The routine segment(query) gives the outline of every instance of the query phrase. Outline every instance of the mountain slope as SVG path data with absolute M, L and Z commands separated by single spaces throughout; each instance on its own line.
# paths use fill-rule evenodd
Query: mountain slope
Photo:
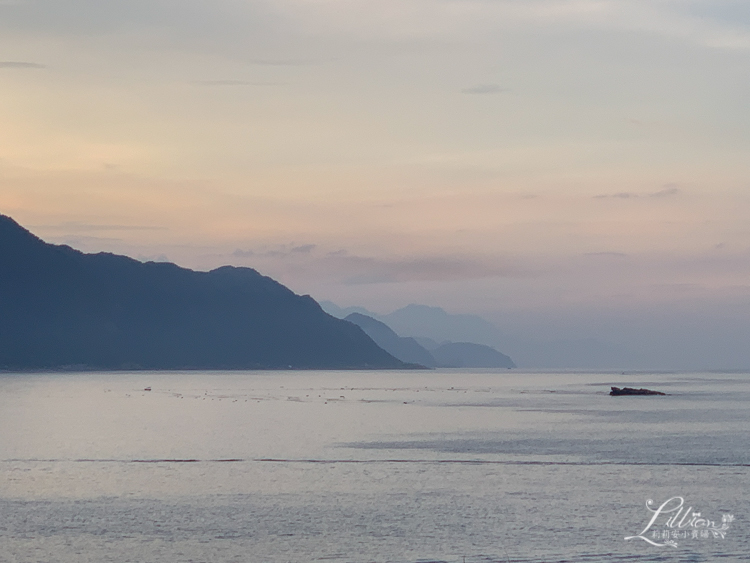
M 409 337 L 399 337 L 389 326 L 369 316 L 358 313 L 352 313 L 344 319 L 356 324 L 382 348 L 403 362 L 421 365 L 427 367 L 435 367 L 435 361 L 431 354 L 414 339 Z
M 490 346 L 500 346 L 505 337 L 496 326 L 483 318 L 475 315 L 461 314 L 449 314 L 441 308 L 415 304 L 411 304 L 378 318 L 399 333 L 415 336 L 428 337 L 439 342 L 447 341 L 456 342 L 473 342 Z
M 445 343 L 430 352 L 434 358 L 437 364 L 442 367 L 465 368 L 515 368 L 516 366 L 510 357 L 501 353 L 489 346 L 472 343 L 461 342 L 457 343 Z
M 463 342 L 446 342 L 439 344 L 430 339 L 425 339 L 410 337 L 401 337 L 385 323 L 366 315 L 354 312 L 347 316 L 346 320 L 358 325 L 381 347 L 397 358 L 405 362 L 419 364 L 430 367 L 467 368 L 516 368 L 515 364 L 511 358 L 489 346 L 479 344 Z M 419 340 L 423 340 L 430 346 L 429 350 Z
M 209 272 L 196 272 L 168 263 L 142 263 L 126 257 L 106 253 L 84 254 L 69 247 L 47 244 L 7 217 L 0 215 L 0 367 L 7 369 L 47 369 L 73 366 L 106 369 L 165 369 L 188 368 L 219 369 L 278 368 L 400 368 L 404 364 L 377 346 L 359 327 L 326 314 L 310 296 L 298 296 L 279 283 L 248 268 L 223 267 Z

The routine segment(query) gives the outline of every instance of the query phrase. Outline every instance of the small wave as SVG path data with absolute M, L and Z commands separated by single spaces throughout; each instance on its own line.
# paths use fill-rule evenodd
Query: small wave
M 555 461 L 533 460 L 499 460 L 433 459 L 342 459 L 288 458 L 253 458 L 249 459 L 237 458 L 215 459 L 181 459 L 157 458 L 155 459 L 12 459 L 0 460 L 0 463 L 108 463 L 131 464 L 172 464 L 227 463 L 279 463 L 302 464 L 418 464 L 437 465 L 441 464 L 547 466 L 634 466 L 657 467 L 704 467 L 743 468 L 750 467 L 750 463 L 717 463 L 695 462 L 649 462 L 627 461 Z

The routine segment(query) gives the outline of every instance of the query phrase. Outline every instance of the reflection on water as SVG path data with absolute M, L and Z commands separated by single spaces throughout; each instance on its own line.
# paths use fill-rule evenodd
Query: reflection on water
M 681 561 L 750 561 L 750 544 L 745 523 L 750 516 L 749 376 L 745 374 L 560 374 L 445 370 L 436 372 L 252 372 L 0 375 L 0 561 L 26 562 L 325 561 Z M 709 515 L 735 514 L 736 520 L 724 539 L 681 539 L 676 550 L 622 539 L 638 533 L 647 522 L 646 498 L 662 501 L 676 494 Z M 671 395 L 664 397 L 609 397 L 609 385 L 658 388 Z

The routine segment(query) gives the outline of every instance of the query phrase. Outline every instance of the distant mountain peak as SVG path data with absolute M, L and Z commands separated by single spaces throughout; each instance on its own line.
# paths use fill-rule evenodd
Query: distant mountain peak
M 435 367 L 434 357 L 414 339 L 407 337 L 401 337 L 386 324 L 369 316 L 356 312 L 347 316 L 345 320 L 357 325 L 382 348 L 398 359 L 406 363 L 420 365 L 426 367 Z
M 13 219 L 6 215 L 0 214 L 0 238 L 6 246 L 13 242 L 19 243 L 26 242 L 24 243 L 43 245 L 47 243 L 23 227 Z
M 486 345 L 463 342 L 445 342 L 438 344 L 428 338 L 424 339 L 431 345 L 429 351 L 422 343 L 420 337 L 401 337 L 385 323 L 369 316 L 358 313 L 352 313 L 345 319 L 358 325 L 381 347 L 404 362 L 415 363 L 430 367 L 475 368 L 516 368 L 515 364 L 511 358 Z
M 370 316 L 358 312 L 354 312 L 345 317 L 346 320 L 359 326 L 364 329 L 365 327 L 371 330 L 376 330 L 393 337 L 398 337 L 398 334 L 394 331 L 386 324 Z

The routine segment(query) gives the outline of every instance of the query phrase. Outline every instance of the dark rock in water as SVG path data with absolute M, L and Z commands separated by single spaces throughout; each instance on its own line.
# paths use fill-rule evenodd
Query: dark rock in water
M 610 394 L 612 396 L 639 395 L 666 395 L 665 393 L 651 390 L 643 388 L 637 389 L 627 387 L 621 388 L 616 387 L 612 386 Z
M 168 263 L 143 262 L 109 253 L 85 254 L 69 247 L 47 244 L 6 216 L 0 215 L 0 370 L 81 369 L 299 369 L 402 368 L 409 367 L 376 345 L 357 325 L 327 315 L 311 297 L 297 295 L 279 283 L 249 268 L 224 267 L 208 272 L 193 271 Z

